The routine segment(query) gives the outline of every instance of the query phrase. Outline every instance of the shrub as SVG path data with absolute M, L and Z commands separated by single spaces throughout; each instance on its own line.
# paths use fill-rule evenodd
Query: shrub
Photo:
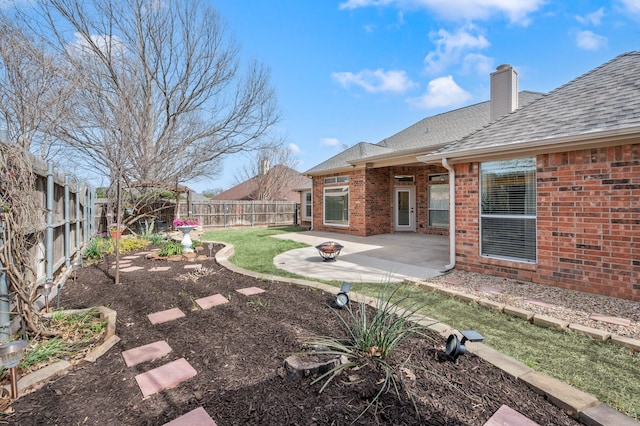
M 89 242 L 83 251 L 83 257 L 89 259 L 95 260 L 102 259 L 104 255 L 113 251 L 112 240 L 100 237 L 93 237 Z
M 173 241 L 169 241 L 164 243 L 158 252 L 158 256 L 165 257 L 170 256 L 179 255 L 183 254 L 184 246 L 179 242 Z
M 149 241 L 153 244 L 155 245 L 160 244 L 164 241 L 164 239 L 163 235 L 158 233 L 154 233 L 149 237 Z
M 350 368 L 359 369 L 373 363 L 373 371 L 384 371 L 384 378 L 380 384 L 380 389 L 368 406 L 358 417 L 355 422 L 373 405 L 384 392 L 393 389 L 399 397 L 403 378 L 400 370 L 407 363 L 397 364 L 390 363 L 388 358 L 405 339 L 414 334 L 418 334 L 430 338 L 424 332 L 427 326 L 421 325 L 409 320 L 425 305 L 410 300 L 410 293 L 404 291 L 405 286 L 391 286 L 386 282 L 377 298 L 373 314 L 368 308 L 365 298 L 362 297 L 355 310 L 349 305 L 345 307 L 346 315 L 341 315 L 339 311 L 331 309 L 339 316 L 349 336 L 347 340 L 331 337 L 318 337 L 307 340 L 305 344 L 312 348 L 308 353 L 319 355 L 332 355 L 347 359 L 346 363 L 339 364 L 331 370 L 315 379 L 312 384 L 325 380 L 320 390 L 321 393 L 337 375 Z M 405 386 L 405 392 L 412 398 Z
M 145 239 L 139 238 L 120 238 L 119 251 L 122 253 L 126 253 L 134 251 L 143 250 L 147 246 L 149 242 Z

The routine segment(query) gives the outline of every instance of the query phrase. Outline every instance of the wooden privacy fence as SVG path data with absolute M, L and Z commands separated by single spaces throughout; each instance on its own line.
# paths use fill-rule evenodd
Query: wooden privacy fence
M 190 207 L 182 200 L 179 205 L 179 216 L 183 218 L 193 216 L 198 218 L 203 229 L 237 227 L 298 225 L 298 203 L 285 201 L 226 201 L 208 200 L 206 201 L 193 201 Z M 163 231 L 172 227 L 172 222 L 175 217 L 175 200 L 163 201 L 164 206 L 150 206 L 150 210 L 154 211 L 153 216 L 155 225 L 154 230 Z M 106 223 L 106 199 L 98 199 L 96 203 L 96 229 L 102 230 Z

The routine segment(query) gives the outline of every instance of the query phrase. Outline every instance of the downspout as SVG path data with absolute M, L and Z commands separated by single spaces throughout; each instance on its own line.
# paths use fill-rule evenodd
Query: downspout
M 444 267 L 443 273 L 448 272 L 455 267 L 456 261 L 456 240 L 455 236 L 456 232 L 455 223 L 456 216 L 455 215 L 455 170 L 448 162 L 446 158 L 442 158 L 442 164 L 449 172 L 449 224 L 449 251 L 450 263 Z

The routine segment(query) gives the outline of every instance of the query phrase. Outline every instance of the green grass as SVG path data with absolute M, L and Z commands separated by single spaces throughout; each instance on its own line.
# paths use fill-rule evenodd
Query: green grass
M 565 331 L 539 327 L 518 318 L 487 308 L 448 297 L 416 286 L 412 291 L 417 303 L 427 306 L 420 313 L 459 329 L 476 329 L 485 337 L 484 343 L 538 371 L 548 374 L 596 396 L 599 400 L 636 419 L 640 419 L 640 355 L 620 345 L 597 341 L 585 336 Z M 238 230 L 212 231 L 205 234 L 203 239 L 226 242 L 235 245 L 235 254 L 230 260 L 238 266 L 262 273 L 286 277 L 299 277 L 279 269 L 273 265 L 273 258 L 283 252 L 305 246 L 299 243 L 268 237 L 280 233 L 302 231 L 300 228 L 254 228 Z M 353 290 L 376 296 L 380 289 L 380 284 L 354 283 Z

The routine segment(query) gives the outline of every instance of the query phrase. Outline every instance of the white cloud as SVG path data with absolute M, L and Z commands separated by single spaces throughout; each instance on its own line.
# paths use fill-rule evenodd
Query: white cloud
M 468 74 L 469 73 L 475 73 L 479 75 L 486 76 L 494 71 L 493 59 L 484 55 L 474 53 L 470 53 L 464 56 L 463 63 L 463 72 Z
M 292 153 L 300 153 L 301 151 L 300 147 L 297 144 L 293 143 L 289 143 L 288 148 Z
M 430 109 L 448 107 L 460 105 L 472 98 L 471 94 L 467 92 L 455 83 L 452 76 L 448 76 L 435 79 L 429 82 L 427 90 L 421 97 L 408 99 L 408 102 L 412 105 L 419 108 Z
M 368 70 L 364 70 L 357 73 L 347 72 L 336 72 L 332 73 L 332 77 L 346 89 L 353 85 L 358 86 L 370 93 L 390 92 L 391 93 L 403 93 L 417 85 L 408 78 L 405 71 L 397 70 L 384 71 L 383 69 L 378 69 L 374 71 Z
M 322 146 L 329 146 L 333 147 L 336 146 L 340 146 L 341 144 L 339 140 L 335 138 L 322 138 L 320 142 Z
M 584 25 L 593 25 L 595 26 L 600 25 L 602 19 L 605 14 L 604 7 L 602 7 L 595 12 L 582 16 L 576 16 L 576 20 L 580 23 Z
M 596 50 L 606 46 L 608 41 L 606 37 L 596 34 L 590 31 L 580 31 L 577 35 L 576 39 L 576 43 L 579 48 L 586 50 Z
M 372 6 L 378 7 L 393 6 L 403 9 L 426 9 L 430 12 L 436 13 L 439 17 L 451 20 L 487 20 L 499 15 L 505 15 L 511 22 L 526 26 L 530 23 L 529 15 L 542 7 L 549 0 L 449 0 L 445 1 L 441 0 L 347 0 L 339 5 L 339 9 L 353 9 Z M 621 0 L 629 2 L 633 0 Z
M 472 49 L 476 50 L 486 48 L 490 46 L 489 41 L 482 35 L 474 35 L 468 30 L 474 30 L 473 25 L 466 28 L 460 28 L 456 33 L 451 33 L 444 29 L 431 33 L 430 36 L 434 41 L 436 45 L 436 50 L 427 54 L 424 60 L 426 70 L 431 73 L 436 74 L 444 72 L 448 66 L 459 62 L 464 52 Z
M 640 0 L 618 0 L 618 2 L 621 6 L 624 9 L 628 12 L 634 14 L 640 14 Z

